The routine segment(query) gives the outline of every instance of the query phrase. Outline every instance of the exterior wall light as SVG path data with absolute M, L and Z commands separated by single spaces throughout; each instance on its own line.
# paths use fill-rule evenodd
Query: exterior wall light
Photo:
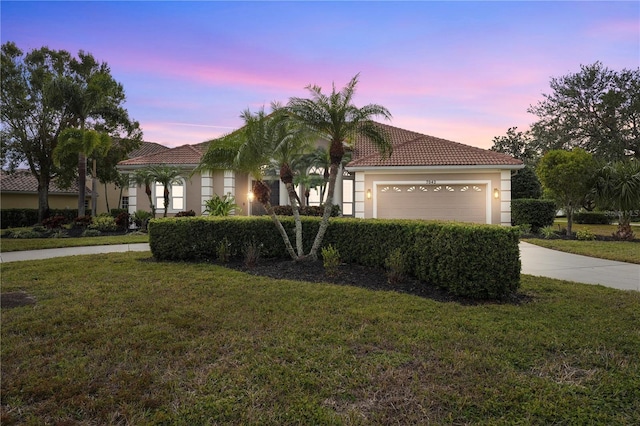
M 249 191 L 247 197 L 249 202 L 253 202 L 254 200 L 254 193 L 251 191 Z
M 494 188 L 493 193 L 494 198 L 497 199 L 500 197 L 500 193 L 498 188 Z
M 371 199 L 372 198 L 372 194 L 371 189 L 367 189 L 366 196 L 367 199 Z

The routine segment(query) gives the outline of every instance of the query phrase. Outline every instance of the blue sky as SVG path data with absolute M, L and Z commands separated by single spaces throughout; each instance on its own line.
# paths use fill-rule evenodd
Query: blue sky
M 244 109 L 256 110 L 272 101 L 286 102 L 290 96 L 308 96 L 305 87 L 314 83 L 329 91 L 333 82 L 340 89 L 357 73 L 361 73 L 355 104 L 379 103 L 387 107 L 393 115 L 391 125 L 488 149 L 494 136 L 502 135 L 513 125 L 524 131 L 537 118 L 525 111 L 549 92 L 549 79 L 579 71 L 580 66 L 599 61 L 613 70 L 640 68 L 640 2 L 206 2 L 164 2 L 142 1 L 112 2 L 0 2 L 1 42 L 13 41 L 24 51 L 46 46 L 76 54 L 81 49 L 110 64 L 113 76 L 126 88 L 128 113 L 140 122 L 146 140 L 174 146 L 212 139 L 242 125 L 239 115 Z

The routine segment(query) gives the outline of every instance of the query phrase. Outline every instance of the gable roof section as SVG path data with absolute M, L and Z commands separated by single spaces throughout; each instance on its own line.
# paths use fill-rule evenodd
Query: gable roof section
M 38 193 L 38 184 L 37 180 L 29 170 L 19 169 L 12 173 L 9 173 L 5 171 L 0 171 L 0 187 L 2 192 L 23 193 Z M 78 195 L 78 188 L 77 181 L 73 182 L 70 188 L 64 189 L 59 187 L 54 179 L 50 182 L 49 189 L 49 194 L 68 194 Z M 92 194 L 88 186 L 86 190 L 88 195 Z
M 375 123 L 386 131 L 390 137 L 393 148 L 392 156 L 384 159 L 371 141 L 363 137 L 357 137 L 351 163 L 347 164 L 347 168 L 441 166 L 500 166 L 515 167 L 522 166 L 523 162 L 508 155 L 410 131 L 380 123 Z
M 170 149 L 170 148 L 157 143 L 151 142 L 147 142 L 143 141 L 138 149 L 136 149 L 127 154 L 129 159 L 137 157 L 144 156 L 165 151 Z
M 196 145 L 183 145 L 179 147 L 167 149 L 166 150 L 121 161 L 117 164 L 122 167 L 133 166 L 142 166 L 166 164 L 179 166 L 184 165 L 193 166 L 198 165 L 207 145 L 202 144 Z

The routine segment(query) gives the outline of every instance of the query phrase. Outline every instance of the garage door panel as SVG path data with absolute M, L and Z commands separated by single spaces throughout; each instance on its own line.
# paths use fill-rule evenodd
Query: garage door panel
M 395 218 L 441 220 L 449 220 L 482 223 L 486 223 L 486 185 L 480 185 L 452 184 L 453 185 L 377 185 L 377 218 Z

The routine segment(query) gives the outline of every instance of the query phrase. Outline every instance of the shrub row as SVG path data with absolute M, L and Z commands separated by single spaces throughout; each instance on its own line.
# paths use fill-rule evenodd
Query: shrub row
M 338 218 L 331 221 L 323 242 L 325 247 L 331 245 L 338 250 L 342 261 L 374 267 L 382 267 L 391 254 L 398 249 L 403 253 L 407 268 L 407 273 L 429 284 L 445 288 L 452 294 L 476 298 L 500 298 L 512 293 L 519 287 L 520 266 L 517 230 L 498 226 L 461 224 L 400 220 L 359 220 Z M 252 243 L 262 244 L 262 256 L 270 258 L 287 258 L 283 240 L 268 217 L 197 217 L 193 218 L 171 218 L 151 220 L 149 224 L 149 239 L 152 252 L 155 258 L 162 261 L 216 260 L 216 249 L 226 238 L 231 256 L 239 256 L 246 245 Z M 304 248 L 308 251 L 320 223 L 319 218 L 303 217 L 302 222 L 305 239 Z M 282 222 L 294 245 L 294 220 L 284 217 Z
M 615 215 L 605 212 L 577 212 L 579 213 L 574 213 L 573 218 L 574 222 L 580 224 L 611 224 Z
M 27 227 L 32 226 L 38 223 L 38 209 L 22 208 L 17 208 L 13 209 L 4 209 L 0 210 L 0 214 L 1 228 L 4 229 L 18 227 Z M 49 217 L 64 216 L 65 220 L 69 222 L 73 221 L 77 216 L 77 209 L 50 209 L 49 213 Z
M 549 200 L 535 199 L 515 199 L 511 201 L 512 225 L 516 226 L 523 225 L 531 225 L 531 231 L 535 233 L 541 228 L 553 225 L 556 216 L 557 208 L 554 202 Z
M 319 217 L 323 216 L 324 212 L 324 206 L 303 206 L 298 209 L 301 216 L 315 216 Z M 291 205 L 282 205 L 280 206 L 273 206 L 275 214 L 281 216 L 293 216 L 293 211 Z M 331 217 L 335 217 L 339 216 L 340 212 L 340 205 L 332 205 Z

